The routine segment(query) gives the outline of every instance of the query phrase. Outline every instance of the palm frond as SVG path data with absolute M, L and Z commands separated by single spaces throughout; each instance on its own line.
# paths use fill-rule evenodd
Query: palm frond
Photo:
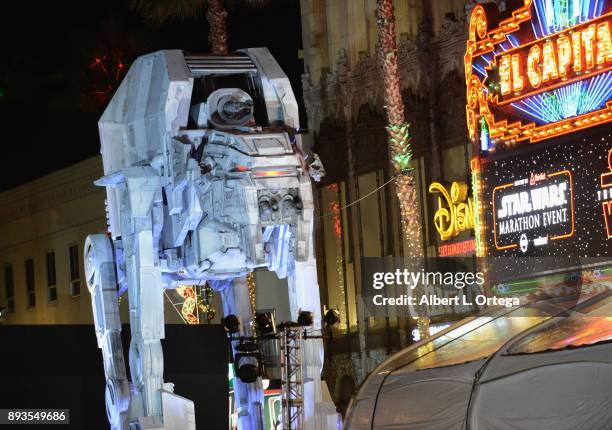
M 207 5 L 207 0 L 129 0 L 130 7 L 138 12 L 148 22 L 154 24 L 160 24 L 170 19 L 182 19 L 203 16 Z
M 242 8 L 260 9 L 270 7 L 274 1 L 271 0 L 226 0 L 226 3 L 228 10 L 234 10 Z

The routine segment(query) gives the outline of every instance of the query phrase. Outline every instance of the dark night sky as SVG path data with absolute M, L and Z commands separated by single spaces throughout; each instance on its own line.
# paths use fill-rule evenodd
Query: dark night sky
M 44 175 L 99 153 L 97 121 L 104 106 L 93 95 L 93 89 L 106 87 L 109 80 L 99 69 L 89 67 L 96 57 L 108 57 L 109 70 L 116 62 L 111 58 L 119 58 L 128 65 L 137 55 L 161 49 L 182 49 L 192 52 L 208 52 L 208 28 L 204 18 L 170 21 L 160 26 L 147 25 L 140 16 L 129 8 L 127 0 L 110 0 L 99 2 L 69 0 L 64 2 L 6 2 L 3 6 L 0 29 L 2 59 L 0 63 L 0 116 L 2 152 L 0 156 L 0 191 Z M 299 0 L 272 0 L 270 8 L 230 10 L 228 20 L 229 50 L 246 47 L 267 46 L 293 82 L 295 94 L 301 99 L 300 75 L 304 64 L 297 56 L 301 45 Z

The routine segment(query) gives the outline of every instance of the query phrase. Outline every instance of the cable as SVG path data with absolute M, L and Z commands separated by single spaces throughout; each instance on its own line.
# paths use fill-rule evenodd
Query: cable
M 339 208 L 338 211 L 342 211 L 372 195 L 376 193 L 383 188 L 393 181 L 394 181 L 398 174 L 391 176 L 391 178 L 386 182 L 372 191 L 356 200 L 344 206 Z M 328 213 L 318 216 L 317 219 L 320 219 L 329 216 L 333 216 L 338 212 L 328 212 Z
M 172 301 L 168 295 L 165 289 L 163 290 L 164 294 L 170 303 L 184 323 L 187 324 L 187 322 L 180 312 L 178 310 L 176 307 L 176 306 Z M 179 304 L 178 302 L 177 305 Z

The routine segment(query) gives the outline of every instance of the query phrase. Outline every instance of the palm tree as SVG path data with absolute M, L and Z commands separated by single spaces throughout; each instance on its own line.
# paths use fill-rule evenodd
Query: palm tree
M 212 53 L 218 55 L 223 55 L 228 53 L 226 20 L 228 14 L 225 0 L 130 0 L 131 6 L 135 9 L 149 22 L 160 24 L 171 18 L 184 18 L 199 17 L 205 9 L 206 19 L 209 25 L 209 36 L 208 38 Z M 262 7 L 270 5 L 270 0 L 231 0 L 226 2 L 232 9 L 239 6 L 254 7 Z
M 419 217 L 417 196 L 415 182 L 410 165 L 412 157 L 412 146 L 410 141 L 409 126 L 405 119 L 404 106 L 401 95 L 400 78 L 397 59 L 397 48 L 393 0 L 377 0 L 378 49 L 379 61 L 383 73 L 385 109 L 387 118 L 387 130 L 389 137 L 389 150 L 390 160 L 395 176 L 395 185 L 400 207 L 402 227 L 408 243 L 407 257 L 423 257 L 423 251 L 421 243 L 421 227 Z M 422 339 L 428 336 L 429 318 L 422 316 L 417 320 Z

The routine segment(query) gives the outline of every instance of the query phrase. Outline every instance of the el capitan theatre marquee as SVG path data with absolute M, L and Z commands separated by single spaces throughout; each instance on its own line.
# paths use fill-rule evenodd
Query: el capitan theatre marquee
M 471 165 L 477 256 L 531 256 L 540 257 L 571 256 L 582 257 L 612 257 L 612 0 L 574 0 L 562 1 L 540 0 L 507 1 L 507 11 L 500 13 L 495 4 L 478 4 L 471 13 L 465 61 L 468 130 L 474 154 Z

